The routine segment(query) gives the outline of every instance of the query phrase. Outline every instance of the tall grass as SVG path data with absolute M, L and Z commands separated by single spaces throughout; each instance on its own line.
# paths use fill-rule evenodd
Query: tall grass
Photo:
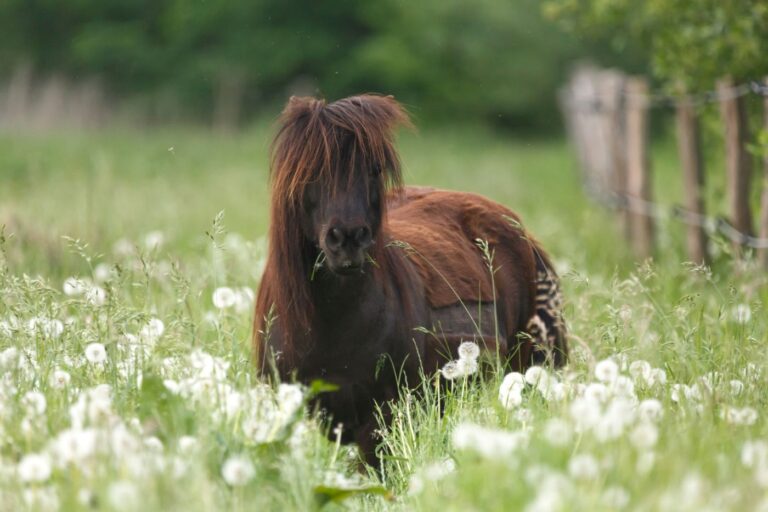
M 303 405 L 313 390 L 265 387 L 255 380 L 250 353 L 251 301 L 264 262 L 267 219 L 266 126 L 226 139 L 195 131 L 114 132 L 0 139 L 0 345 L 0 510 L 311 510 L 315 509 L 416 510 L 726 510 L 761 509 L 768 484 L 768 446 L 766 438 L 766 274 L 732 257 L 728 245 L 715 240 L 718 255 L 712 270 L 685 263 L 680 226 L 660 225 L 660 252 L 653 262 L 633 263 L 612 216 L 584 200 L 568 150 L 561 141 L 516 141 L 474 131 L 404 133 L 401 142 L 407 182 L 475 191 L 494 198 L 520 212 L 525 224 L 552 254 L 562 277 L 571 342 L 571 362 L 565 370 L 508 377 L 495 369 L 493 356 L 480 362 L 485 371 L 438 385 L 441 377 L 431 374 L 393 406 L 393 423 L 383 431 L 383 471 L 360 473 L 355 450 L 326 439 L 327 426 Z M 656 148 L 657 197 L 674 201 L 676 177 L 672 147 Z

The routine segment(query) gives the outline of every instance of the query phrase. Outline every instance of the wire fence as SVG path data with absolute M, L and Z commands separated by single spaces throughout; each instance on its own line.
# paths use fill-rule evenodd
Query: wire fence
M 749 204 L 753 155 L 746 149 L 750 142 L 747 130 L 744 96 L 755 95 L 764 98 L 766 130 L 768 127 L 768 80 L 752 80 L 737 84 L 727 79 L 718 82 L 716 89 L 695 94 L 673 95 L 663 91 L 650 91 L 644 79 L 627 76 L 615 71 L 587 68 L 576 71 L 559 96 L 570 137 L 579 157 L 585 193 L 593 200 L 607 208 L 622 212 L 627 234 L 639 256 L 649 256 L 653 249 L 653 221 L 679 222 L 689 226 L 689 237 L 701 248 L 697 249 L 689 243 L 689 251 L 693 260 L 707 260 L 705 237 L 721 236 L 735 245 L 754 248 L 768 269 L 768 157 L 764 158 L 765 185 L 762 192 L 759 236 L 752 236 L 752 222 Z M 685 183 L 685 206 L 661 204 L 653 200 L 648 158 L 648 110 L 665 107 L 675 109 L 678 133 L 678 146 Z M 697 107 L 720 102 L 726 149 L 726 193 L 731 221 L 722 216 L 707 215 L 704 211 L 702 186 L 704 164 L 700 150 Z

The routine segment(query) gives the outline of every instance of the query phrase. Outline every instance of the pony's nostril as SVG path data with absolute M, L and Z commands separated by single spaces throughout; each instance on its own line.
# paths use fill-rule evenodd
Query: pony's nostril
M 359 246 L 368 246 L 371 242 L 371 231 L 366 225 L 355 230 L 354 239 Z
M 328 248 L 335 249 L 339 248 L 342 244 L 344 240 L 344 235 L 342 231 L 338 228 L 331 228 L 326 235 L 326 244 Z

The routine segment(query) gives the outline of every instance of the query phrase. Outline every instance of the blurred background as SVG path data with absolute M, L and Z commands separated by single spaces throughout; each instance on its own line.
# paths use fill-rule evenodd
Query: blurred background
M 291 94 L 319 95 L 333 99 L 371 90 L 395 95 L 423 122 L 480 123 L 495 127 L 555 132 L 560 128 L 555 94 L 575 59 L 587 57 L 605 63 L 619 63 L 634 71 L 646 70 L 649 55 L 630 47 L 629 41 L 600 36 L 587 38 L 556 21 L 570 19 L 571 2 L 542 3 L 537 0 L 419 1 L 392 0 L 315 2 L 298 0 L 223 0 L 219 1 L 183 0 L 5 0 L 0 7 L 0 71 L 4 79 L 3 117 L 7 122 L 47 125 L 66 120 L 88 126 L 114 120 L 144 124 L 197 123 L 225 129 L 245 126 L 264 115 L 273 115 Z
M 18 260 L 34 268 L 58 269 L 68 261 L 60 248 L 62 235 L 81 237 L 106 250 L 117 240 L 160 230 L 168 242 L 182 250 L 194 248 L 217 213 L 224 210 L 227 226 L 254 240 L 266 231 L 267 150 L 275 118 L 290 94 L 313 95 L 333 99 L 368 91 L 393 95 L 411 111 L 419 130 L 400 136 L 408 181 L 476 191 L 493 197 L 518 210 L 554 249 L 595 267 L 631 264 L 630 252 L 620 244 L 612 244 L 593 259 L 580 255 L 595 247 L 567 242 L 574 229 L 591 226 L 583 238 L 603 245 L 605 232 L 620 233 L 612 216 L 588 202 L 583 193 L 583 158 L 568 145 L 563 114 L 563 97 L 578 66 L 645 77 L 652 98 L 710 94 L 721 77 L 730 76 L 736 85 L 756 85 L 768 71 L 768 2 L 752 0 L 695 0 L 688 2 L 613 0 L 389 0 L 316 2 L 296 0 L 4 0 L 0 4 L 0 223 L 17 238 Z M 659 101 L 648 123 L 653 197 L 678 201 L 683 189 L 674 132 L 674 102 Z M 708 185 L 704 194 L 713 211 L 726 213 L 722 133 L 717 101 L 697 104 Z M 742 98 L 751 130 L 749 157 L 759 166 L 768 140 L 762 127 L 762 93 L 753 87 Z M 685 253 L 680 227 L 657 227 L 658 255 Z M 585 102 L 599 112 L 599 94 Z M 750 201 L 759 202 L 759 187 L 752 187 Z

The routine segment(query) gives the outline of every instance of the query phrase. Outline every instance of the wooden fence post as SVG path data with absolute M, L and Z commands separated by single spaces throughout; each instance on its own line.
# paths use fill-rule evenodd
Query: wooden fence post
M 768 239 L 768 154 L 763 154 L 763 174 L 761 200 L 761 208 L 759 234 L 760 238 L 764 239 Z M 758 250 L 758 257 L 764 268 L 768 271 L 768 248 L 762 248 Z M 764 129 L 768 132 L 768 94 L 764 98 Z M 766 77 L 763 82 L 764 87 L 768 88 L 768 77 Z
M 736 229 L 745 234 L 753 233 L 751 215 L 749 203 L 749 192 L 751 177 L 751 157 L 747 151 L 746 144 L 749 138 L 743 99 L 735 96 L 733 79 L 729 77 L 718 81 L 717 90 L 720 101 L 721 116 L 724 124 L 725 150 L 727 181 L 727 199 L 731 221 Z M 736 244 L 738 253 L 742 252 L 740 245 Z
M 684 205 L 687 211 L 697 215 L 704 215 L 704 203 L 702 191 L 704 183 L 703 164 L 701 153 L 699 126 L 697 116 L 692 103 L 689 98 L 684 98 L 677 104 L 676 113 L 676 122 L 679 156 L 682 168 L 683 182 Z M 687 249 L 689 257 L 694 263 L 708 263 L 706 234 L 702 226 L 689 224 L 687 231 Z
M 648 157 L 648 82 L 642 77 L 632 77 L 627 79 L 625 88 L 627 109 L 626 116 L 626 130 L 627 148 L 626 152 L 627 168 L 627 188 L 630 212 L 631 243 L 636 254 L 639 258 L 648 258 L 653 254 L 654 236 L 653 219 L 642 212 L 642 208 L 650 202 L 652 197 L 651 175 Z
M 604 117 L 603 121 L 608 139 L 606 146 L 609 176 L 607 182 L 610 191 L 622 198 L 626 196 L 627 192 L 626 154 L 624 97 L 625 77 L 621 72 L 614 70 L 605 70 L 600 75 L 599 89 L 604 102 Z M 625 237 L 630 238 L 629 218 L 626 210 L 619 210 L 618 215 L 620 225 Z

